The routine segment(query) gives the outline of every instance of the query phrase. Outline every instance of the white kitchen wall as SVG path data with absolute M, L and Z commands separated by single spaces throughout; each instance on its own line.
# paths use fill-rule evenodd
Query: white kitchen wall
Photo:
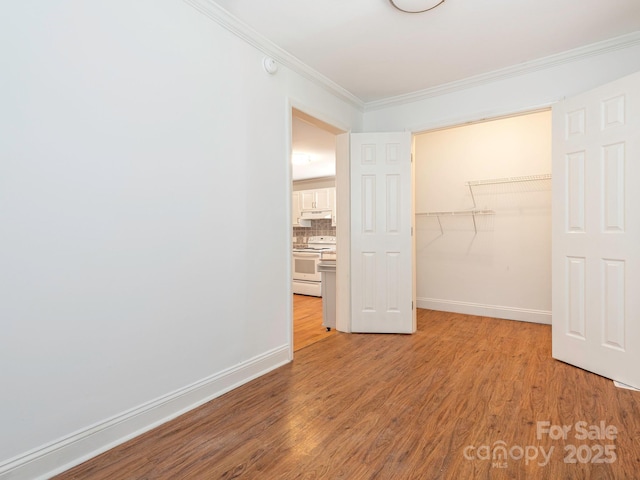
M 0 478 L 35 478 L 68 466 L 223 391 L 290 360 L 290 140 L 290 104 L 304 105 L 316 114 L 348 128 L 361 128 L 361 112 L 283 66 L 271 77 L 262 68 L 263 54 L 182 1 L 154 0 L 96 2 L 27 0 L 4 5 L 0 17 L 0 54 L 2 69 L 0 96 L 0 271 L 0 386 Z M 265 230 L 271 233 L 256 246 L 256 241 Z
M 426 133 L 415 136 L 415 187 L 416 215 L 416 246 L 417 302 L 419 307 L 504 318 L 550 323 L 551 299 L 551 180 L 539 180 L 498 183 L 473 187 L 473 197 L 467 185 L 469 181 L 532 177 L 551 173 L 551 113 L 546 111 Z M 464 212 L 473 209 L 493 212 L 475 217 L 463 215 L 424 216 L 425 212 Z

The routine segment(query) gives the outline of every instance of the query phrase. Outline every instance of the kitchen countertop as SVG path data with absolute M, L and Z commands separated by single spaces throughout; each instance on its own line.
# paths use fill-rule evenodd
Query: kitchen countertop
M 336 259 L 336 251 L 334 250 L 326 250 L 321 253 L 321 262 L 332 261 L 335 263 Z
M 317 251 L 323 255 L 327 254 L 328 255 L 334 255 L 333 259 L 335 259 L 336 250 L 334 247 L 333 249 L 329 249 L 319 250 Z M 308 248 L 308 245 L 306 244 L 295 243 L 294 245 L 293 243 L 293 249 L 304 249 Z
M 318 263 L 317 268 L 319 272 L 324 273 L 335 273 L 336 271 L 336 265 L 335 261 L 322 261 Z

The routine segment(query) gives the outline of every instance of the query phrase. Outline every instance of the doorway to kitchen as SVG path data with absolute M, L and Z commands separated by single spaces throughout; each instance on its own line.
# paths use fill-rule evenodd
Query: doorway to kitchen
M 335 257 L 337 231 L 336 184 L 336 136 L 343 131 L 293 107 L 291 113 L 292 233 L 293 351 L 298 351 L 335 333 L 335 320 L 327 317 L 335 316 L 326 305 L 330 294 L 324 292 L 329 282 L 322 285 L 324 275 L 317 265 L 323 261 L 323 255 Z

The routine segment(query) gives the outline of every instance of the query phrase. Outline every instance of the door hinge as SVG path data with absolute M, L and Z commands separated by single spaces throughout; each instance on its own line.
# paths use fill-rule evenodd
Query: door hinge
M 413 227 L 411 227 L 411 236 L 413 236 Z
M 412 300 L 411 305 L 411 309 L 413 312 L 414 308 L 414 303 Z

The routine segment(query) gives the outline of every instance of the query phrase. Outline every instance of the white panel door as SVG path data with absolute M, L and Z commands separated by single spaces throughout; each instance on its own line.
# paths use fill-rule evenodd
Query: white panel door
M 407 132 L 394 133 L 351 134 L 351 280 L 352 332 L 412 333 L 416 330 L 415 312 L 413 305 L 413 247 L 412 236 L 413 202 L 411 163 L 411 134 Z
M 553 108 L 553 148 L 552 321 L 553 357 L 608 378 L 640 388 L 640 72 L 561 102 Z

